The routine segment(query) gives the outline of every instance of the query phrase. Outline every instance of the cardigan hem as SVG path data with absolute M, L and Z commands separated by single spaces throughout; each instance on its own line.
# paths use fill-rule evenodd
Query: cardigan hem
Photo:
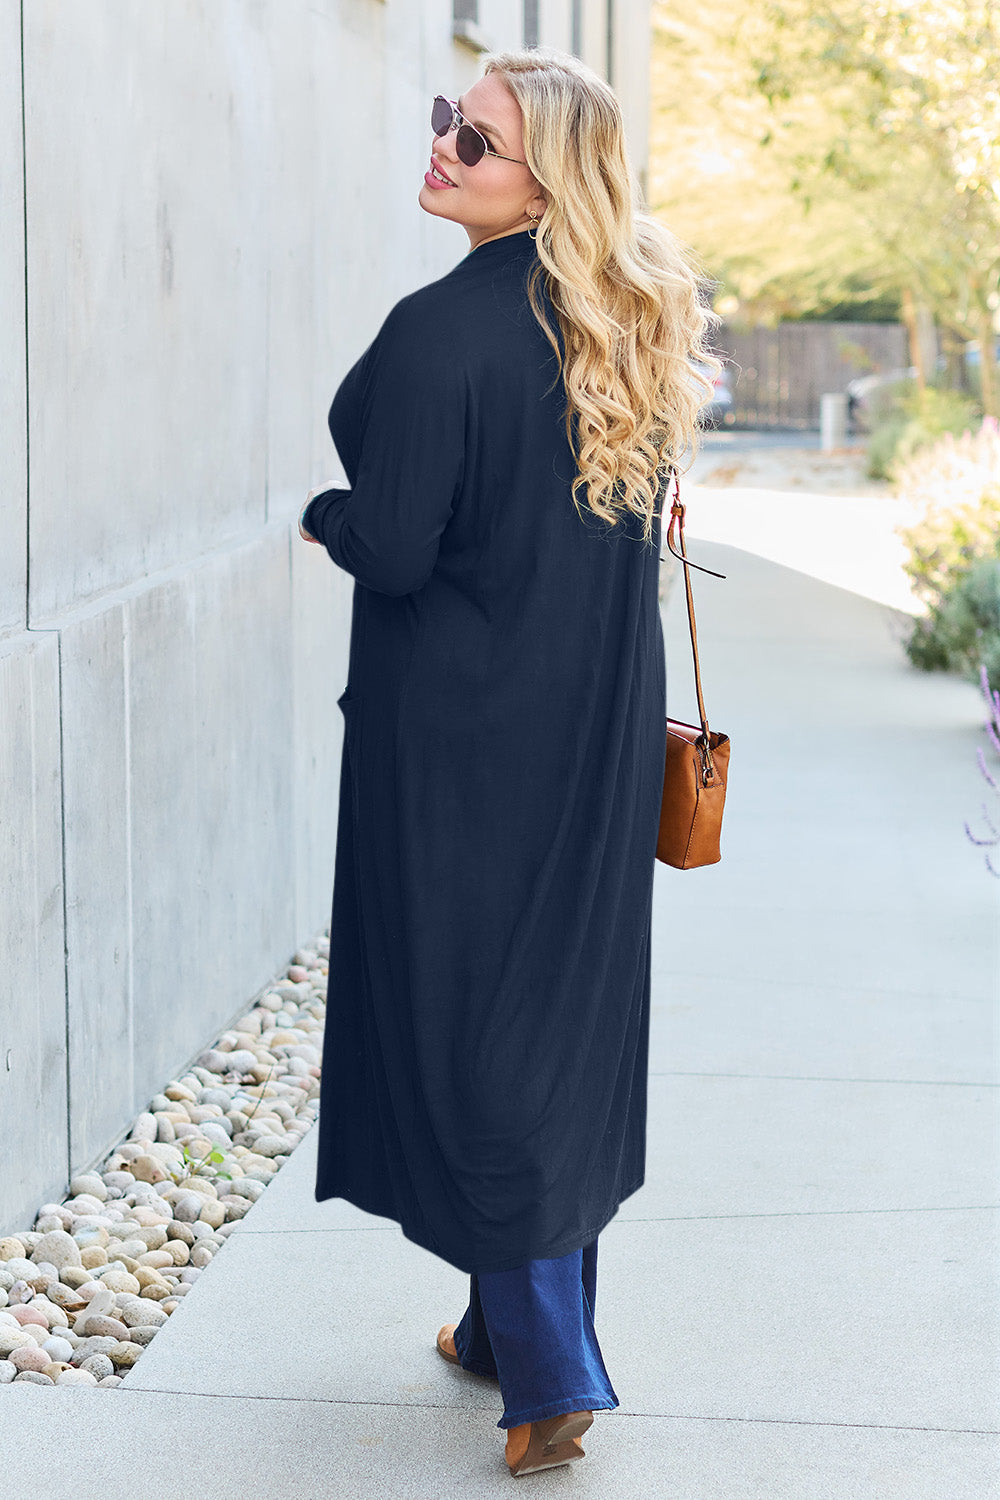
M 486 1272 L 501 1272 L 516 1269 L 533 1259 L 555 1259 L 592 1244 L 616 1215 L 622 1203 L 644 1184 L 644 1173 L 634 1183 L 622 1190 L 614 1209 L 594 1227 L 576 1232 L 544 1247 L 541 1252 L 523 1254 L 490 1264 L 470 1264 L 468 1260 L 455 1258 L 428 1233 L 422 1232 L 411 1223 L 404 1222 L 394 1207 L 383 1204 L 376 1206 L 373 1197 L 363 1201 L 364 1194 L 341 1191 L 322 1191 L 317 1183 L 315 1198 L 317 1202 L 340 1196 L 365 1213 L 395 1221 L 405 1238 L 468 1275 Z

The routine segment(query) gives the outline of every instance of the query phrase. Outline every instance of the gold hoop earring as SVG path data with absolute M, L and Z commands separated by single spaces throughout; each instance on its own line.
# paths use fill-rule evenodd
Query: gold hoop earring
M 536 227 L 534 234 L 530 228 L 529 228 L 527 232 L 529 238 L 534 241 L 537 237 L 537 230 L 540 225 L 540 221 L 539 217 L 529 210 L 528 213 L 529 218 L 534 221 Z

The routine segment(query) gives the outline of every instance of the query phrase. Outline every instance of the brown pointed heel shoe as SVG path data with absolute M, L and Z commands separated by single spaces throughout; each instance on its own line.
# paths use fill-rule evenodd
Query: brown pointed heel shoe
M 516 1476 L 569 1463 L 586 1455 L 579 1438 L 593 1423 L 593 1414 L 589 1411 L 576 1411 L 513 1427 L 508 1430 L 505 1456 L 511 1474 Z
M 456 1365 L 460 1365 L 454 1341 L 454 1332 L 457 1324 L 449 1324 L 443 1326 L 439 1331 L 436 1342 L 437 1349 L 443 1358 Z

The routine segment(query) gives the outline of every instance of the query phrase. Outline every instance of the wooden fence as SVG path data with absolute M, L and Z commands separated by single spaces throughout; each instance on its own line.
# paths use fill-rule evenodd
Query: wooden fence
M 729 420 L 735 426 L 809 428 L 819 427 L 820 398 L 824 393 L 844 391 L 850 380 L 868 372 L 906 369 L 909 362 L 905 327 L 895 323 L 787 322 L 772 328 L 738 329 L 722 324 L 715 335 L 715 350 L 727 366 L 733 402 Z

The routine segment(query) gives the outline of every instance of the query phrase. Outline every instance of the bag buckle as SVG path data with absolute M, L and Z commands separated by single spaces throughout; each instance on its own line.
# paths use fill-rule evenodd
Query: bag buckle
M 708 787 L 716 780 L 717 774 L 711 752 L 711 748 L 704 731 L 695 742 L 698 751 L 701 764 L 701 776 L 703 786 Z

